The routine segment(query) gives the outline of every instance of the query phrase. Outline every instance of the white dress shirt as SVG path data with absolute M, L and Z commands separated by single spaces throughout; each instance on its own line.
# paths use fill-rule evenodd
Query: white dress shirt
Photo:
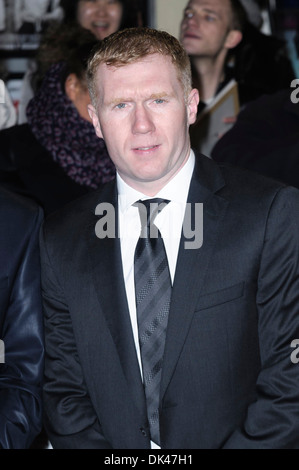
M 117 174 L 119 226 L 119 232 L 124 279 L 133 334 L 140 368 L 141 376 L 142 372 L 138 334 L 135 297 L 134 274 L 134 255 L 137 242 L 140 234 L 141 226 L 140 218 L 138 208 L 132 205 L 139 200 L 152 199 L 132 188 Z M 177 259 L 187 198 L 195 161 L 195 155 L 191 149 L 190 155 L 186 163 L 174 178 L 157 194 L 154 197 L 170 200 L 170 202 L 156 217 L 154 222 L 160 231 L 163 238 L 168 260 L 172 284 L 174 280 Z M 159 448 L 153 442 L 151 448 Z

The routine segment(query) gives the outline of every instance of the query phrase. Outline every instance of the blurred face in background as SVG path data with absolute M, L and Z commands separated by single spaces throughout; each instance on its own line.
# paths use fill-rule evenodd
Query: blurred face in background
M 180 38 L 184 48 L 189 55 L 193 55 L 205 57 L 215 56 L 225 47 L 229 47 L 228 40 L 231 34 L 232 14 L 231 6 L 229 0 L 189 0 L 185 9 L 183 19 L 181 25 Z
M 102 40 L 107 36 L 115 32 L 119 29 L 122 20 L 123 10 L 122 2 L 118 0 L 80 0 L 78 5 L 77 18 L 78 21 L 81 26 L 91 31 L 97 39 Z

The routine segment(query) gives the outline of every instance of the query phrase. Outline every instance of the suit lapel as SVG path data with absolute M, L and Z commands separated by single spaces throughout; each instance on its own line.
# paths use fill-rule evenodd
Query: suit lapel
M 194 203 L 203 203 L 203 245 L 197 249 L 185 249 L 186 240 L 183 230 L 181 241 L 173 289 L 171 305 L 169 316 L 165 349 L 163 371 L 161 382 L 161 398 L 162 398 L 170 381 L 190 327 L 195 308 L 204 283 L 205 274 L 209 267 L 209 263 L 227 206 L 228 202 L 214 193 L 225 185 L 220 172 L 214 163 L 206 157 L 196 157 L 197 161 L 190 187 L 188 202 L 194 207 Z M 201 160 L 203 158 L 210 161 Z
M 105 238 L 100 240 L 95 233 L 95 226 L 100 216 L 94 216 L 94 221 L 88 229 L 89 248 L 92 262 L 92 282 L 94 283 L 95 293 L 106 321 L 117 350 L 120 362 L 133 400 L 143 415 L 145 411 L 144 393 L 134 341 L 130 319 L 123 277 L 120 243 L 118 236 L 117 238 L 118 228 L 117 224 L 118 218 L 118 207 L 117 200 L 116 185 L 109 185 L 103 193 L 98 203 L 104 202 L 109 203 L 115 208 L 116 232 L 116 238 Z

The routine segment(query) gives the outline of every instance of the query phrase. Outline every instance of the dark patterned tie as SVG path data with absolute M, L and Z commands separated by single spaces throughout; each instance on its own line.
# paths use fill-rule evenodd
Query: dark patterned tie
M 134 203 L 138 206 L 141 222 L 141 233 L 135 251 L 134 266 L 135 288 L 139 340 L 143 373 L 143 379 L 146 398 L 148 419 L 150 428 L 151 440 L 160 446 L 159 415 L 159 393 L 167 323 L 172 288 L 167 258 L 163 240 L 158 229 L 153 223 L 156 216 L 170 201 L 156 198 Z

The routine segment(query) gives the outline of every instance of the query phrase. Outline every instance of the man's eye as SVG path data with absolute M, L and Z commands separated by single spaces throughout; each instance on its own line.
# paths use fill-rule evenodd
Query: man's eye
M 125 103 L 120 103 L 116 105 L 117 110 L 118 109 L 122 109 L 125 108 Z
M 216 21 L 216 17 L 211 15 L 205 15 L 205 20 L 208 22 L 212 22 Z
M 184 13 L 184 18 L 192 18 L 194 15 L 194 11 L 193 13 L 192 9 L 189 8 L 185 10 Z
M 156 98 L 155 103 L 160 104 L 162 104 L 166 101 L 163 99 L 157 99 Z

